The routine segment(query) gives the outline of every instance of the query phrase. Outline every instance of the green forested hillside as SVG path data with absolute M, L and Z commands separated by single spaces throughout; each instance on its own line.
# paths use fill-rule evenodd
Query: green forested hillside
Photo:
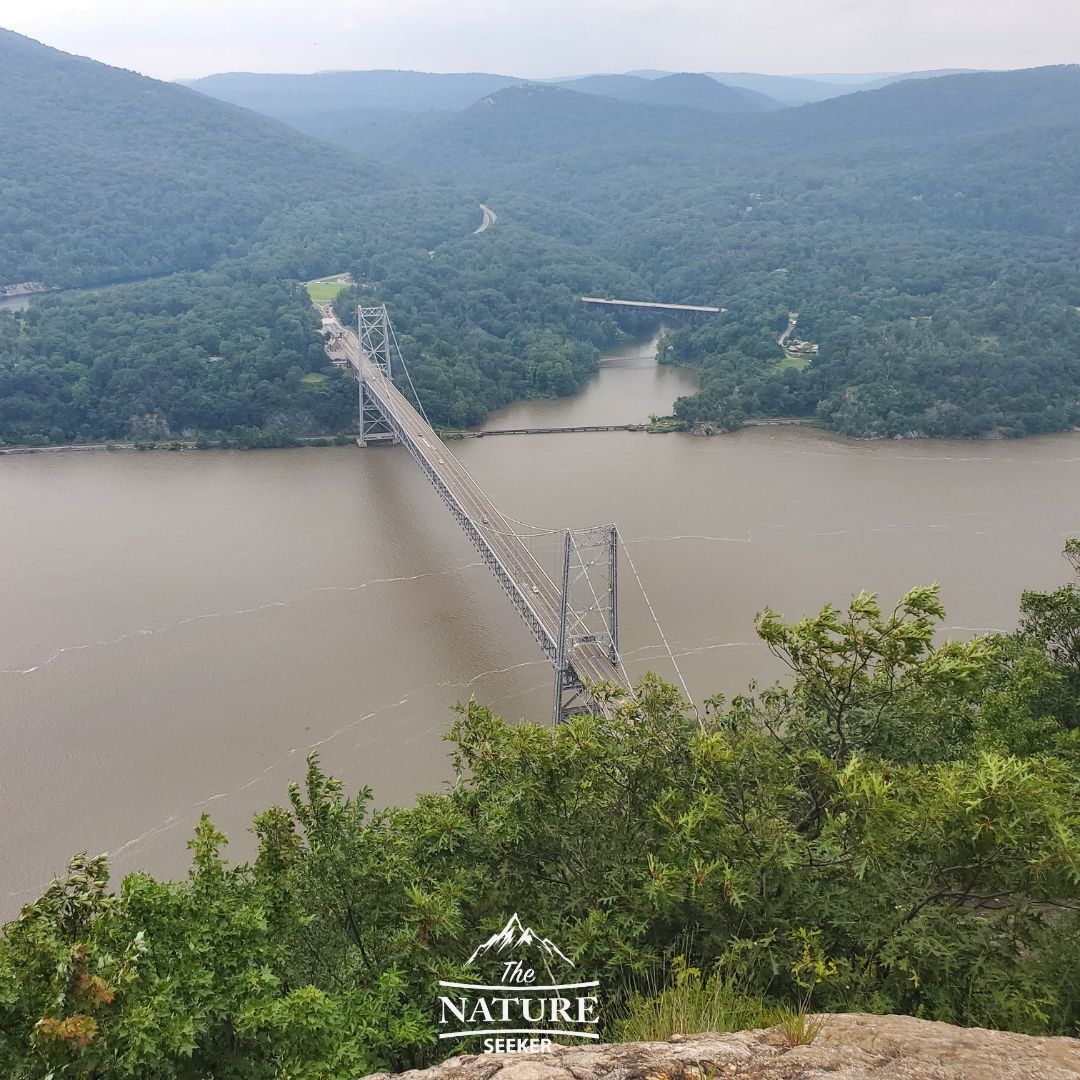
M 480 423 L 489 410 L 517 398 L 572 394 L 597 368 L 600 347 L 611 347 L 621 340 L 613 323 L 596 318 L 578 299 L 599 280 L 608 292 L 637 292 L 642 286 L 633 274 L 564 242 L 508 224 L 487 234 L 450 243 L 429 257 L 401 254 L 376 291 L 391 307 L 395 325 L 406 333 L 401 345 L 426 413 L 436 422 L 460 426 Z M 348 289 L 337 301 L 342 318 L 352 318 L 360 294 Z M 631 330 L 651 327 L 648 318 L 622 323 Z
M 0 29 L 0 91 L 7 117 L 0 145 L 0 284 L 33 280 L 52 287 L 93 284 L 206 267 L 248 239 L 270 211 L 320 196 L 387 188 L 400 182 L 378 165 L 349 160 L 275 122 L 213 101 L 188 90 L 51 49 Z
M 20 320 L 0 316 L 0 438 L 11 443 L 60 443 L 104 438 L 158 441 L 203 435 L 243 445 L 283 445 L 299 435 L 348 432 L 356 420 L 356 384 L 326 362 L 314 312 L 304 290 L 280 275 L 310 277 L 327 265 L 352 265 L 364 281 L 364 300 L 375 296 L 391 304 L 400 341 L 425 409 L 434 422 L 461 425 L 480 422 L 489 410 L 518 398 L 572 393 L 596 368 L 600 348 L 620 341 L 613 327 L 590 316 L 576 298 L 590 282 L 601 281 L 614 292 L 636 288 L 632 276 L 557 242 L 511 226 L 491 236 L 467 237 L 440 245 L 432 254 L 411 248 L 366 250 L 364 232 L 323 244 L 317 251 L 291 246 L 281 221 L 272 246 L 242 263 L 79 296 L 44 297 Z M 298 228 L 312 219 L 329 221 L 347 222 L 355 206 L 307 208 L 295 221 Z M 353 319 L 360 292 L 352 288 L 339 298 L 343 318 Z
M 732 425 L 754 415 L 808 415 L 849 435 L 1020 435 L 1080 424 L 1080 271 L 1077 260 L 1080 194 L 1071 180 L 1080 167 L 1080 68 L 1062 67 L 910 81 L 797 109 L 751 117 L 710 117 L 693 110 L 659 110 L 576 96 L 550 87 L 514 87 L 495 95 L 491 103 L 435 122 L 422 117 L 386 135 L 392 159 L 429 175 L 453 175 L 495 205 L 530 199 L 520 210 L 528 224 L 565 238 L 583 237 L 601 254 L 638 274 L 654 298 L 723 304 L 730 311 L 713 325 L 675 333 L 669 357 L 703 370 L 703 392 L 678 406 L 681 417 Z M 798 334 L 821 347 L 809 364 L 787 364 L 777 340 L 792 310 L 799 313 Z M 342 127 L 336 135 L 347 143 L 357 129 Z
M 583 291 L 721 304 L 728 312 L 699 329 L 672 327 L 664 357 L 700 368 L 703 391 L 675 407 L 682 419 L 732 426 L 751 416 L 789 414 L 812 418 L 848 435 L 1022 435 L 1080 424 L 1080 192 L 1080 68 L 1062 67 L 911 80 L 798 108 L 739 115 L 631 102 L 544 85 L 511 85 L 464 109 L 414 113 L 352 107 L 362 84 L 346 78 L 337 99 L 325 83 L 266 76 L 267 93 L 281 106 L 293 94 L 310 109 L 294 122 L 338 145 L 335 149 L 247 111 L 4 34 L 0 80 L 18 127 L 0 146 L 0 282 L 43 278 L 47 284 L 97 283 L 213 267 L 237 292 L 236 314 L 256 310 L 263 285 L 351 270 L 371 297 L 391 303 L 429 413 L 435 420 L 463 424 L 520 395 L 571 392 L 594 367 L 597 347 L 612 343 L 617 327 L 573 303 Z M 0 440 L 122 436 L 161 381 L 146 367 L 125 377 L 143 396 L 91 414 L 69 395 L 84 376 L 51 347 L 50 320 L 63 321 L 67 299 L 55 298 L 34 318 L 3 326 L 0 383 L 12 399 L 0 414 Z M 435 85 L 470 94 L 485 76 L 431 77 L 373 72 L 388 93 L 429 95 Z M 150 353 L 192 394 L 202 385 L 163 334 Z M 796 336 L 819 347 L 793 359 L 777 344 L 792 311 L 799 313 Z M 172 393 L 160 403 L 169 433 L 197 428 Z M 122 337 L 98 335 L 103 362 L 128 364 Z M 228 310 L 210 302 L 204 338 L 227 336 Z M 309 432 L 314 415 L 304 403 L 277 427 Z M 251 425 L 246 409 L 228 407 L 217 419 L 225 431 Z M 499 225 L 475 238 L 480 201 L 496 207 Z M 148 286 L 163 302 L 194 287 L 190 280 Z M 136 319 L 136 293 L 122 292 L 105 302 Z M 307 321 L 301 294 L 293 293 L 291 318 Z M 73 301 L 72 326 L 84 327 L 82 301 Z M 270 380 L 283 403 L 284 366 Z M 378 167 L 361 156 L 376 145 Z
M 341 372 L 329 368 L 315 331 L 316 315 L 300 286 L 282 281 L 246 279 L 234 270 L 176 274 L 161 282 L 133 285 L 70 299 L 46 296 L 29 312 L 21 330 L 13 319 L 0 320 L 0 399 L 0 430 L 9 441 L 59 443 L 103 438 L 154 441 L 206 433 L 219 438 L 226 432 L 248 445 L 281 443 L 300 433 L 348 431 L 355 408 L 355 384 Z
M 69 56 L 6 32 L 0 40 L 0 79 L 9 111 L 23 120 L 13 139 L 0 142 L 0 183 L 10 197 L 0 207 L 0 283 L 42 279 L 47 285 L 94 284 L 152 276 L 158 280 L 82 295 L 59 293 L 37 301 L 26 316 L 0 312 L 0 443 L 43 443 L 102 438 L 170 439 L 201 434 L 250 444 L 277 444 L 303 434 L 340 432 L 355 423 L 355 405 L 339 373 L 327 366 L 308 299 L 292 282 L 348 269 L 372 296 L 391 302 L 403 344 L 414 358 L 414 376 L 430 415 L 438 422 L 465 423 L 516 397 L 572 391 L 596 366 L 597 346 L 614 343 L 618 331 L 589 317 L 568 299 L 572 288 L 640 289 L 633 275 L 611 262 L 510 221 L 488 235 L 472 237 L 481 215 L 474 197 L 373 164 L 256 115 L 187 90 Z

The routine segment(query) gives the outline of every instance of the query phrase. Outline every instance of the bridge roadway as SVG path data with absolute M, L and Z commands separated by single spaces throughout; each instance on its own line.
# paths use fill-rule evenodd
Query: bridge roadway
M 429 479 L 493 572 L 552 663 L 556 658 L 561 606 L 561 591 L 512 528 L 512 524 L 498 510 L 423 418 L 370 358 L 361 353 L 357 336 L 339 324 L 341 343 L 351 366 L 364 383 L 397 435 Z M 594 642 L 575 642 L 568 636 L 566 651 L 567 663 L 583 686 L 612 684 L 628 696 L 632 693 L 629 683 L 601 645 Z
M 580 296 L 581 302 L 591 305 L 687 314 L 717 314 L 724 313 L 726 309 L 714 306 L 676 304 L 585 296 Z

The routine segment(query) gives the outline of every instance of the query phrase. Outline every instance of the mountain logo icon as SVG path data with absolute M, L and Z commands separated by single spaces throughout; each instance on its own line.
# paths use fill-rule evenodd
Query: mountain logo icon
M 491 953 L 495 956 L 526 948 L 533 948 L 539 951 L 546 960 L 557 959 L 573 968 L 573 963 L 550 939 L 540 936 L 530 928 L 523 925 L 517 914 L 513 913 L 503 928 L 476 948 L 466 963 L 470 965 L 479 958 Z

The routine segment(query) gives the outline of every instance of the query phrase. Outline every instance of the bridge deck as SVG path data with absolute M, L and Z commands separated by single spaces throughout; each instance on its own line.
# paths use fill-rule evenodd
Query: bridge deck
M 342 327 L 338 339 L 352 366 L 400 439 L 438 491 L 529 626 L 549 660 L 555 661 L 561 602 L 560 590 L 514 531 L 511 523 L 505 518 L 410 403 L 376 365 L 361 352 L 356 334 Z M 599 643 L 568 643 L 568 662 L 582 684 L 613 684 L 629 695 L 631 687 Z
M 685 305 L 666 303 L 603 298 L 587 296 L 583 296 L 579 298 L 584 303 L 625 308 L 706 314 L 720 314 L 724 309 L 713 306 Z

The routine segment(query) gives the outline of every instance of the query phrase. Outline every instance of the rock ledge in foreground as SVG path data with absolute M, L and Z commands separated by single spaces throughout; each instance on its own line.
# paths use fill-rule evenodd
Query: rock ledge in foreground
M 454 1058 L 432 1068 L 399 1074 L 396 1080 L 729 1080 L 1015 1080 L 1080 1080 L 1080 1040 L 1062 1037 L 1037 1037 L 980 1029 L 970 1029 L 903 1016 L 841 1014 L 828 1017 L 827 1026 L 810 1046 L 787 1047 L 775 1029 L 724 1034 L 679 1035 L 666 1042 L 553 1047 L 550 1052 L 524 1055 L 471 1055 Z

